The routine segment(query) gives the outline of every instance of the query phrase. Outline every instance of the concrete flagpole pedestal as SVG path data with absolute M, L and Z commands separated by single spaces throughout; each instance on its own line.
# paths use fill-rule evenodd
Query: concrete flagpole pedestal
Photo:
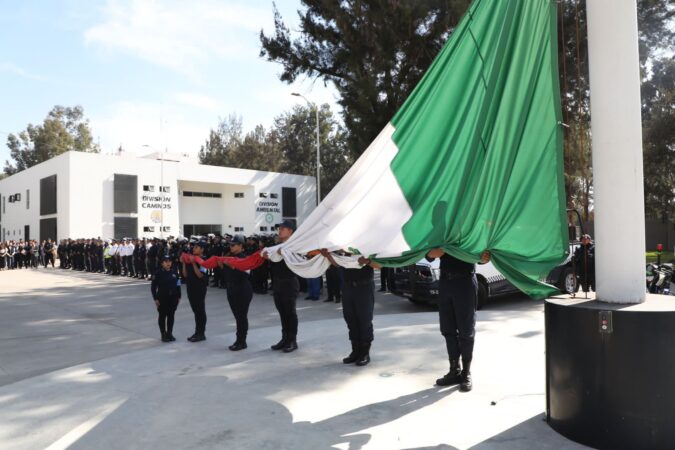
M 596 257 L 595 263 L 597 297 L 587 300 L 549 299 L 546 304 L 546 355 L 547 419 L 552 428 L 568 438 L 592 447 L 619 449 L 675 448 L 675 298 L 646 294 L 645 271 L 645 244 L 640 89 L 636 0 L 589 0 L 587 6 L 591 109 Z

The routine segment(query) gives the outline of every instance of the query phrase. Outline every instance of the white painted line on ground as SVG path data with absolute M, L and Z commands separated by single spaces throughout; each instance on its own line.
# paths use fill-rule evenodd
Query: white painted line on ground
M 92 417 L 76 427 L 46 448 L 46 450 L 65 450 L 86 434 L 101 422 L 110 414 L 117 409 L 120 405 L 127 400 L 120 400 L 109 405 L 98 414 Z

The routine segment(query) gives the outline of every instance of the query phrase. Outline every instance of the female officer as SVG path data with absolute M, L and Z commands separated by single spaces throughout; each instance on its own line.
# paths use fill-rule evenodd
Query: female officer
M 232 351 L 239 351 L 247 348 L 246 340 L 248 328 L 248 321 L 247 316 L 253 293 L 249 275 L 247 272 L 232 268 L 226 261 L 224 265 L 224 275 L 226 283 L 228 301 L 236 322 L 236 341 L 228 348 Z M 240 235 L 235 235 L 229 243 L 230 250 L 229 254 L 231 257 L 242 258 L 246 257 L 243 247 L 245 241 L 244 237 Z M 219 262 L 219 266 L 223 269 L 223 263 Z
M 153 278 L 151 286 L 151 291 L 159 314 L 158 323 L 160 329 L 163 342 L 175 341 L 172 332 L 174 321 L 174 314 L 180 301 L 181 295 L 180 281 L 176 272 L 172 268 L 172 260 L 168 257 L 162 258 L 161 268 L 157 272 Z

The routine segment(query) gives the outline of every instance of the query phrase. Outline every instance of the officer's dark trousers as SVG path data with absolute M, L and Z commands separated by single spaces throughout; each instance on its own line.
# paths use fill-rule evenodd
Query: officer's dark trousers
M 385 291 L 391 288 L 390 283 L 390 273 L 392 269 L 391 269 L 387 267 L 382 267 L 380 270 L 380 277 L 381 285 L 380 290 Z
M 349 282 L 345 281 L 343 285 L 343 315 L 348 327 L 350 341 L 357 342 L 372 342 L 374 338 L 373 331 L 374 289 L 374 283 L 373 279 L 354 282 Z
M 237 284 L 227 284 L 227 295 L 228 301 L 236 322 L 236 334 L 237 340 L 245 340 L 248 332 L 248 320 L 247 316 L 253 293 L 251 284 L 248 282 Z
M 145 278 L 147 274 L 146 271 L 146 265 L 144 260 L 139 258 L 138 260 L 137 258 L 136 269 L 137 267 L 136 275 L 138 275 L 140 279 L 141 278 Z
M 299 291 L 299 282 L 297 277 L 289 279 L 274 279 L 274 287 L 273 296 L 276 308 L 279 313 L 281 321 L 283 339 L 294 341 L 297 337 L 298 321 L 296 310 L 296 302 Z
M 342 272 L 339 267 L 331 266 L 326 272 L 326 287 L 327 285 L 328 298 L 332 300 L 340 299 L 342 295 Z
M 153 278 L 156 271 L 156 263 L 154 259 L 151 258 L 146 260 L 147 267 L 150 278 Z
M 178 298 L 167 298 L 165 299 L 160 299 L 160 305 L 158 309 L 158 323 L 160 331 L 163 337 L 166 334 L 171 334 L 173 329 L 174 321 L 174 315 L 177 308 L 178 302 Z
M 207 318 L 205 308 L 205 299 L 207 288 L 204 284 L 187 284 L 187 294 L 190 305 L 195 317 L 195 335 L 204 335 Z
M 474 275 L 450 279 L 444 278 L 440 279 L 439 300 L 439 312 L 441 333 L 445 338 L 448 355 L 450 359 L 462 359 L 468 361 L 472 360 L 475 332 L 477 293 L 477 281 Z

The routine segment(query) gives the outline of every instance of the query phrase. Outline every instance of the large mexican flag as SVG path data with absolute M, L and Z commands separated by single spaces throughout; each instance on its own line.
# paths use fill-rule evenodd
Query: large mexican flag
M 476 263 L 484 249 L 492 252 L 492 262 L 512 283 L 533 297 L 544 297 L 555 290 L 537 281 L 564 259 L 567 249 L 565 201 L 563 178 L 562 138 L 557 64 L 556 3 L 549 0 L 476 0 L 410 97 L 346 175 L 283 247 L 285 252 L 304 253 L 318 248 L 351 249 L 392 267 L 417 262 L 430 248 L 438 247 L 463 260 Z

